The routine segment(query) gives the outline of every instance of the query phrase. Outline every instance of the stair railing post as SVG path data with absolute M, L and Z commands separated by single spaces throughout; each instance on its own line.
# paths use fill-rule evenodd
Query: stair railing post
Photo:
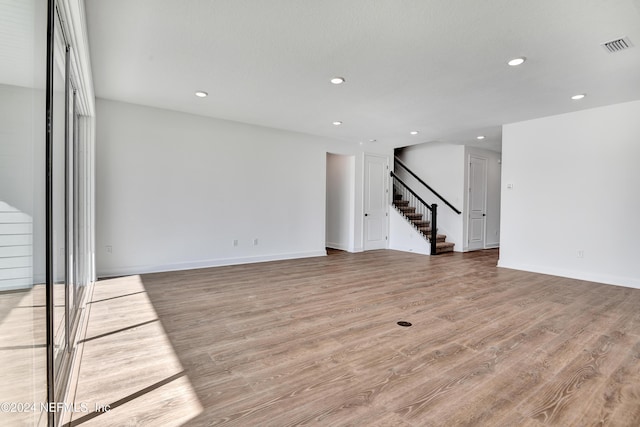
M 431 250 L 430 248 L 431 255 L 435 255 L 437 248 L 437 204 L 432 204 L 431 207 L 431 240 L 430 238 Z

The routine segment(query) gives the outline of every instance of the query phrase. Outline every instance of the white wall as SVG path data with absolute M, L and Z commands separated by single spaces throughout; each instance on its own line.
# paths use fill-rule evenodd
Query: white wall
M 468 180 L 470 157 L 472 155 L 487 159 L 487 190 L 486 219 L 485 248 L 495 248 L 500 246 L 500 224 L 501 170 L 501 153 L 489 150 L 466 146 L 465 149 L 465 185 L 467 189 L 469 184 Z M 462 217 L 464 225 L 464 240 L 465 244 L 463 249 L 467 250 L 468 242 L 468 215 L 463 214 Z M 468 197 L 466 197 L 464 205 L 463 212 L 468 212 Z
M 430 244 L 416 228 L 407 221 L 407 219 L 394 208 L 389 208 L 389 226 L 390 230 L 388 247 L 390 249 L 408 252 L 412 252 L 426 255 L 430 255 Z
M 640 211 L 640 166 L 640 101 L 636 101 L 507 125 L 503 126 L 501 241 L 499 266 L 607 283 L 640 288 L 640 265 L 638 261 L 640 234 L 640 224 L 637 219 Z M 583 251 L 583 258 L 578 257 L 578 251 Z
M 353 252 L 355 248 L 354 243 L 355 190 L 355 156 L 340 155 L 328 153 L 327 158 L 326 193 L 326 246 L 332 248 Z
M 44 280 L 45 257 L 44 252 L 44 230 L 45 226 L 44 207 L 44 92 L 40 90 L 0 84 L 0 290 L 5 290 L 29 287 Z M 54 130 L 59 133 L 58 127 L 54 126 Z
M 355 155 L 355 214 L 353 222 L 354 251 L 362 249 L 362 147 L 308 135 L 100 99 L 97 103 L 96 196 L 96 252 L 98 275 L 103 276 L 180 269 L 321 255 L 325 254 L 326 154 L 330 152 Z M 259 245 L 252 245 L 257 237 Z
M 467 215 L 468 193 L 468 168 L 471 154 L 487 159 L 487 203 L 485 248 L 491 248 L 500 246 L 500 200 L 501 154 L 491 150 L 452 144 L 434 142 L 402 148 L 398 156 L 404 163 L 462 213 L 458 214 L 418 183 L 400 168 L 395 171 L 427 202 L 438 204 L 438 233 L 447 235 L 447 241 L 455 243 L 454 251 L 468 251 L 468 219 Z
M 410 169 L 459 210 L 463 210 L 464 204 L 465 172 L 464 165 L 464 156 L 465 150 L 464 146 L 436 142 L 406 147 L 397 155 Z M 403 168 L 396 168 L 395 172 L 429 204 L 436 203 L 438 207 L 437 227 L 440 234 L 446 234 L 449 242 L 455 243 L 454 251 L 463 251 L 463 241 L 464 231 L 462 215 L 457 214 L 440 200 L 410 177 L 405 175 Z

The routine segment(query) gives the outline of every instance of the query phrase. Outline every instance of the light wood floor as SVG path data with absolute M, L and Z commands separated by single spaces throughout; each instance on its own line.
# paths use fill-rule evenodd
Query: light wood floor
M 46 291 L 44 285 L 38 284 L 26 289 L 0 292 L 0 401 L 16 405 L 35 404 L 37 409 L 19 410 L 15 406 L 7 411 L 0 411 L 0 427 L 17 427 L 46 424 L 46 413 L 40 410 L 40 405 L 47 402 L 46 363 Z M 64 284 L 58 282 L 54 287 L 54 326 L 56 333 L 56 344 L 64 344 L 64 327 L 65 303 Z M 56 345 L 56 357 L 60 357 L 64 350 Z
M 640 426 L 640 290 L 496 268 L 497 250 L 429 257 L 392 251 L 376 251 L 354 254 L 333 251 L 326 257 L 137 276 L 101 281 L 95 286 L 75 403 L 110 405 L 110 412 L 76 413 L 70 425 L 233 426 L 345 425 L 362 426 L 588 426 L 593 425 Z M 396 325 L 400 320 L 412 322 L 411 328 Z

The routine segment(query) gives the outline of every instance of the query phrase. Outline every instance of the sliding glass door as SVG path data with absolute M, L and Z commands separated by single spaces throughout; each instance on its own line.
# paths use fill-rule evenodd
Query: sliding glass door
M 66 207 L 67 187 L 65 172 L 67 163 L 66 158 L 65 111 L 65 84 L 64 53 L 60 54 L 58 48 L 54 52 L 54 61 L 56 65 L 53 70 L 53 90 L 52 129 L 52 146 L 51 155 L 52 169 L 51 173 L 52 187 L 51 195 L 52 199 L 52 211 L 51 232 L 53 251 L 52 255 L 53 281 L 52 290 L 53 294 L 53 308 L 52 313 L 54 337 L 53 346 L 55 363 L 54 368 L 56 372 L 60 372 L 65 356 L 65 351 L 67 347 L 66 301 L 67 295 L 66 288 L 67 279 L 66 254 L 67 250 L 66 241 L 67 230 L 65 216 Z M 61 42 L 57 40 L 56 46 Z
M 88 159 L 83 129 L 87 124 L 84 120 L 79 91 L 78 78 L 74 73 L 73 49 L 69 44 L 61 21 L 56 19 L 54 54 L 55 69 L 53 83 L 53 188 L 53 219 L 52 224 L 54 277 L 53 290 L 54 363 L 55 401 L 61 402 L 66 393 L 75 353 L 84 300 L 86 286 L 90 281 L 90 252 L 87 243 L 91 224 L 86 220 L 90 204 Z
M 42 424 L 47 415 L 18 406 L 27 402 L 47 402 L 47 341 L 46 328 L 47 316 L 45 280 L 46 261 L 45 256 L 46 227 L 45 220 L 45 113 L 47 0 L 21 0 L 17 1 L 0 1 L 0 112 L 0 401 L 5 405 L 0 413 L 0 426 L 26 426 Z
M 93 102 L 81 83 L 88 81 L 78 75 L 82 69 L 70 41 L 78 38 L 68 38 L 71 9 L 80 17 L 79 3 L 66 0 L 34 0 L 0 1 L 0 168 L 0 401 L 5 405 L 0 412 L 0 426 L 37 426 L 58 424 L 64 414 L 47 412 L 47 403 L 65 402 L 69 376 L 73 361 L 88 287 L 93 281 L 93 157 L 92 127 Z

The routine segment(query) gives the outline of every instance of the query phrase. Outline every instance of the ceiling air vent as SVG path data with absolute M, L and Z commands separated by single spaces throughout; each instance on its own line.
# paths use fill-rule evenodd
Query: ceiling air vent
M 629 48 L 633 46 L 630 41 L 627 37 L 623 37 L 618 39 L 606 42 L 600 45 L 606 50 L 610 53 L 618 52 Z

